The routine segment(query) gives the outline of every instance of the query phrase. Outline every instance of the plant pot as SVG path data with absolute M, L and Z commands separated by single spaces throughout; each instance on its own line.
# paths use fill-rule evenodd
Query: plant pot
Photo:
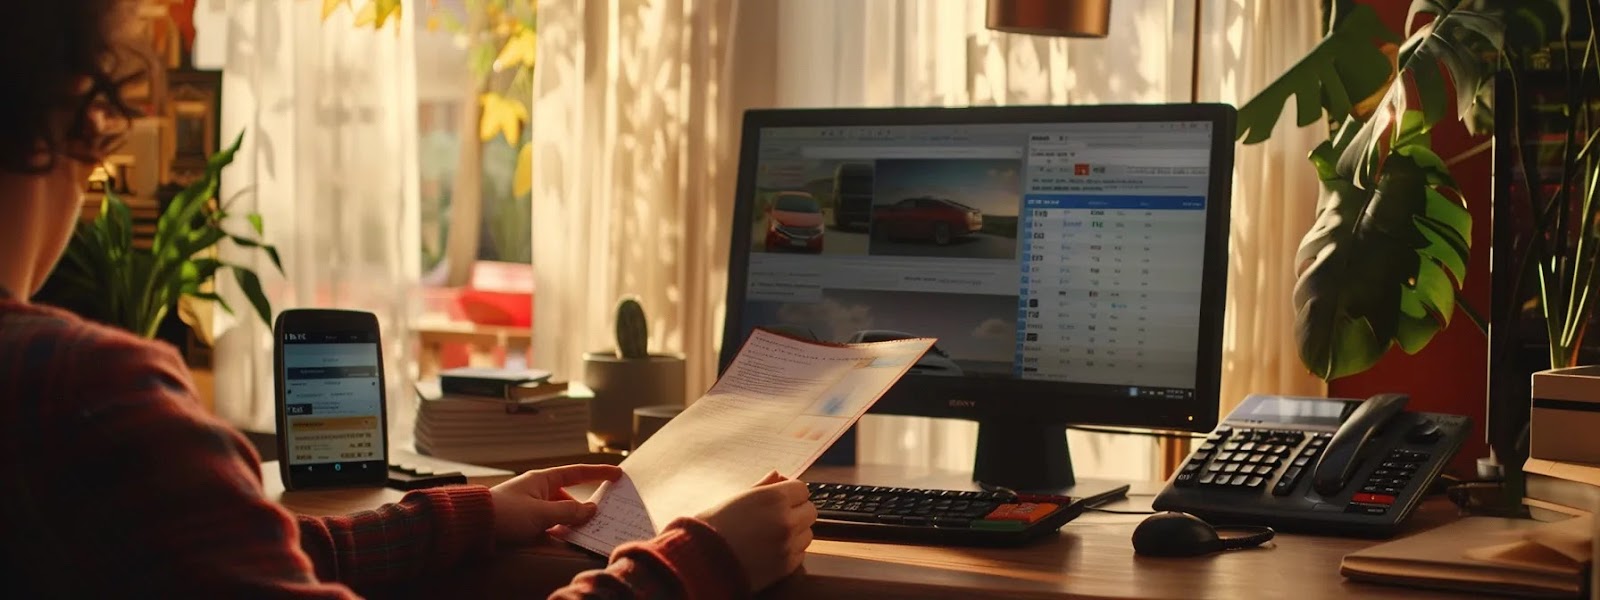
M 618 358 L 614 352 L 595 352 L 584 355 L 584 385 L 594 392 L 590 404 L 590 429 L 607 448 L 630 449 L 633 430 L 633 415 L 636 408 L 654 405 L 684 405 L 686 382 L 685 358 L 681 355 L 653 354 L 643 359 Z

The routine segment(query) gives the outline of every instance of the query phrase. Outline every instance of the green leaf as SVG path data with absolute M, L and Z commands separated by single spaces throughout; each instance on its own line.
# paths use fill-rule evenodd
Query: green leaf
M 1353 105 L 1380 90 L 1388 79 L 1392 69 L 1388 57 L 1373 44 L 1373 40 L 1393 41 L 1399 39 L 1383 25 L 1376 12 L 1370 6 L 1355 7 L 1341 19 L 1336 29 L 1296 64 L 1239 109 L 1236 136 L 1249 145 L 1269 138 L 1290 96 L 1294 96 L 1298 106 L 1296 124 L 1303 126 L 1315 122 L 1326 112 L 1330 120 L 1341 121 L 1348 115 Z
M 245 216 L 257 236 L 264 236 L 264 225 L 262 216 L 258 213 L 251 213 Z
M 196 292 L 186 292 L 186 295 L 203 300 L 208 300 L 214 302 L 225 312 L 230 315 L 234 314 L 233 310 L 223 297 L 213 292 Z
M 210 258 L 203 258 L 184 263 L 181 274 L 177 281 L 181 282 L 179 288 L 180 292 L 192 295 L 202 286 L 213 279 L 217 270 L 226 265 L 219 260 Z
M 1442 85 L 1441 66 L 1454 85 L 1458 114 L 1465 115 L 1472 109 L 1481 87 L 1492 82 L 1504 38 L 1504 23 L 1494 15 L 1464 7 L 1475 3 L 1447 3 L 1440 0 L 1415 0 L 1407 21 L 1407 31 L 1411 31 L 1420 15 L 1433 15 L 1432 21 L 1417 28 L 1401 46 L 1398 56 L 1398 70 L 1403 76 L 1394 79 L 1370 119 L 1365 122 L 1340 157 L 1339 170 L 1351 174 L 1357 186 L 1368 187 L 1373 181 L 1390 146 L 1398 145 L 1397 123 L 1408 111 L 1409 95 L 1414 92 L 1422 106 L 1425 125 L 1430 126 L 1443 116 L 1443 107 L 1448 101 L 1448 86 Z M 1414 83 L 1414 89 L 1408 91 L 1407 80 Z
M 279 254 L 274 246 L 265 244 L 258 241 L 243 237 L 230 234 L 228 237 L 236 244 L 243 247 L 258 248 L 265 252 L 274 266 L 280 274 L 284 273 Z
M 1406 354 L 1415 354 L 1425 347 L 1442 328 L 1440 324 L 1430 316 L 1417 317 L 1409 315 L 1403 315 L 1396 336 L 1396 342 Z
M 1472 218 L 1471 214 L 1464 203 L 1450 199 L 1435 189 L 1428 189 L 1426 201 L 1426 217 L 1430 220 L 1440 223 L 1448 227 L 1450 232 L 1455 235 L 1455 239 L 1465 243 L 1469 242 L 1471 238 Z
M 242 291 L 263 323 L 269 327 L 272 325 L 272 314 L 271 307 L 259 279 L 255 273 L 247 268 L 235 265 L 229 265 L 232 272 Z
M 1455 308 L 1453 291 L 1462 278 L 1451 279 L 1445 268 L 1464 276 L 1470 232 L 1470 215 L 1464 222 L 1454 205 L 1440 190 L 1449 180 L 1439 176 L 1434 154 L 1416 143 L 1393 150 L 1373 190 L 1356 187 L 1346 172 L 1336 170 L 1323 184 L 1324 193 L 1314 225 L 1302 241 L 1296 264 L 1303 266 L 1294 290 L 1297 341 L 1303 363 L 1317 375 L 1329 380 L 1368 369 L 1395 342 L 1412 352 L 1435 333 L 1416 319 L 1428 318 L 1447 325 Z M 1324 171 L 1329 156 L 1343 150 L 1330 141 L 1313 152 L 1313 160 Z
M 1468 246 L 1463 243 L 1453 233 L 1438 222 L 1424 217 L 1417 217 L 1418 229 L 1427 240 L 1427 246 L 1417 252 L 1425 258 L 1438 261 L 1454 278 L 1455 282 L 1463 282 L 1467 274 Z

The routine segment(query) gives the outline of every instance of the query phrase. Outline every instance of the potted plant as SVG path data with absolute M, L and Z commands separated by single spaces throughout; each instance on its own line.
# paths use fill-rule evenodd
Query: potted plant
M 133 225 L 128 206 L 108 187 L 99 217 L 78 225 L 59 263 L 35 300 L 65 308 L 89 319 L 116 326 L 148 338 L 154 337 L 163 320 L 183 296 L 213 302 L 231 314 L 231 307 L 210 285 L 220 271 L 230 271 L 261 320 L 270 325 L 272 310 L 256 273 L 247 267 L 223 262 L 215 256 L 214 247 L 226 238 L 239 246 L 261 249 L 281 274 L 282 266 L 276 249 L 262 241 L 263 223 L 259 214 L 246 214 L 251 234 L 234 233 L 225 229 L 232 203 L 215 201 L 221 170 L 231 163 L 243 137 L 242 132 L 227 149 L 209 158 L 203 175 L 176 195 L 160 214 L 149 249 L 136 248 L 133 241 Z
M 1467 202 L 1496 202 L 1496 214 L 1524 214 L 1522 230 L 1514 236 L 1496 235 L 1497 248 L 1514 268 L 1504 291 L 1512 299 L 1534 298 L 1546 333 L 1550 365 L 1573 365 L 1594 309 L 1600 248 L 1600 202 L 1596 204 L 1596 106 L 1586 102 L 1600 57 L 1594 36 L 1594 0 L 1583 1 L 1577 14 L 1566 0 L 1415 0 L 1402 36 L 1384 26 L 1372 9 L 1346 0 L 1324 1 L 1326 37 L 1304 59 L 1240 109 L 1237 136 L 1247 144 L 1266 140 L 1291 95 L 1298 99 L 1297 122 L 1303 126 L 1325 119 L 1331 137 L 1309 157 L 1323 185 L 1315 223 L 1300 245 L 1294 301 L 1297 309 L 1296 338 L 1304 366 L 1327 380 L 1366 371 L 1394 346 L 1415 354 L 1450 322 L 1458 309 L 1483 331 L 1491 317 L 1502 324 L 1508 315 L 1486 316 L 1461 297 L 1474 224 Z M 1548 152 L 1558 152 L 1562 169 L 1543 186 L 1518 133 L 1530 111 L 1518 82 L 1552 43 L 1565 42 L 1570 22 L 1582 20 L 1589 28 L 1587 44 L 1559 44 L 1567 64 L 1587 66 L 1570 84 L 1565 137 Z M 1459 190 L 1445 160 L 1433 151 L 1430 133 L 1452 105 L 1471 134 L 1498 133 L 1495 144 L 1509 144 L 1518 168 L 1495 176 L 1516 178 L 1512 194 L 1492 198 L 1487 190 Z M 1526 451 L 1524 440 L 1528 398 L 1490 392 L 1490 445 L 1512 471 Z M 1512 497 L 1519 495 L 1519 479 L 1507 472 Z
M 634 409 L 654 405 L 683 405 L 686 388 L 684 356 L 674 354 L 651 354 L 648 350 L 648 325 L 642 305 L 634 298 L 624 298 L 617 306 L 615 319 L 616 351 L 590 352 L 584 356 L 584 385 L 593 391 L 594 396 L 590 403 L 591 430 L 607 448 L 627 449 L 631 447 Z

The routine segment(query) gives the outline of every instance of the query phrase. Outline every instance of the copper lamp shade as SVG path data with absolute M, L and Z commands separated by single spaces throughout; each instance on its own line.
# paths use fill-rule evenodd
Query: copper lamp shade
M 1108 37 L 1110 22 L 1110 0 L 988 0 L 987 19 L 987 29 L 1005 32 L 1047 36 L 1102 38 Z

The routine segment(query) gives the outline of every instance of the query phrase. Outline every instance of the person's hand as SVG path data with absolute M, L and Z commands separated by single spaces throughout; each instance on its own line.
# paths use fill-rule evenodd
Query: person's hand
M 494 529 L 497 542 L 503 544 L 522 544 L 541 538 L 551 527 L 580 525 L 593 517 L 597 509 L 595 504 L 576 501 L 561 488 L 585 483 L 617 480 L 623 473 L 619 467 L 610 465 L 572 465 L 543 470 L 527 471 L 490 489 L 494 509 Z
M 807 487 L 803 482 L 785 479 L 773 472 L 751 489 L 710 510 L 700 514 L 699 518 L 716 530 L 727 542 L 740 562 L 754 591 L 760 591 L 796 570 L 802 563 L 805 551 L 812 540 L 811 527 L 817 517 L 817 510 L 810 501 Z

